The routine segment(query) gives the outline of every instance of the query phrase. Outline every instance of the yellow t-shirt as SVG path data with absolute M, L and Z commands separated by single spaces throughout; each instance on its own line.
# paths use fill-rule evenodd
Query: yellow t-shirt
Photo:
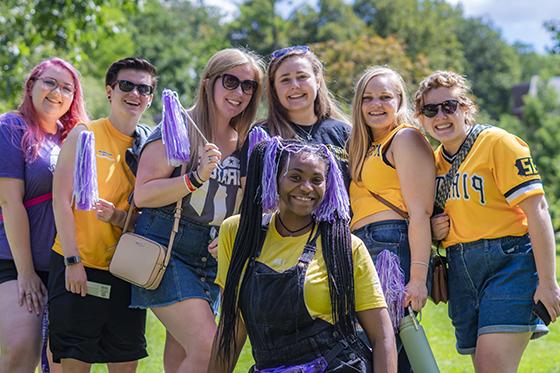
M 354 282 L 356 311 L 386 307 L 385 301 L 377 274 L 371 258 L 363 243 L 359 238 L 352 236 L 352 254 L 354 266 Z M 330 302 L 326 265 L 322 253 L 321 237 L 317 241 L 317 250 L 307 269 L 304 286 L 304 298 L 308 311 L 312 318 L 320 318 L 332 324 L 332 308 Z M 305 234 L 297 237 L 282 237 L 276 230 L 273 217 L 269 226 L 261 254 L 256 260 L 278 272 L 282 272 L 296 265 L 306 243 L 309 235 Z M 218 247 L 218 269 L 215 283 L 223 289 L 224 288 L 240 217 L 238 214 L 225 220 L 220 228 Z
M 116 208 L 126 211 L 129 206 L 128 199 L 134 187 L 135 177 L 126 163 L 125 158 L 126 149 L 131 147 L 133 138 L 125 135 L 117 130 L 106 117 L 86 124 L 87 129 L 93 132 L 95 140 L 95 149 L 99 197 L 113 203 Z M 114 225 L 98 220 L 94 211 L 85 211 L 79 210 L 74 207 L 73 211 L 76 230 L 76 244 L 83 263 L 88 267 L 107 270 L 122 230 Z M 53 248 L 55 252 L 64 256 L 59 238 L 57 235 Z
M 351 223 L 351 229 L 355 223 L 367 217 L 390 209 L 371 195 L 370 191 L 376 193 L 402 210 L 407 212 L 407 208 L 401 190 L 400 183 L 396 169 L 389 162 L 386 158 L 386 150 L 390 145 L 393 140 L 395 135 L 403 128 L 415 128 L 407 125 L 401 125 L 396 127 L 383 138 L 373 142 L 364 161 L 361 173 L 362 182 L 352 181 L 350 187 L 350 200 L 353 216 Z
M 490 239 L 508 236 L 521 236 L 528 232 L 526 216 L 518 204 L 530 196 L 544 194 L 540 177 L 531 157 L 528 145 L 518 137 L 498 128 L 493 127 L 481 132 L 459 169 L 451 187 L 450 194 L 444 209 L 451 218 L 450 232 L 443 242 L 444 248 L 459 243 L 471 242 L 482 239 Z M 450 168 L 453 159 L 446 155 L 441 146 L 435 151 L 437 173 L 436 188 Z

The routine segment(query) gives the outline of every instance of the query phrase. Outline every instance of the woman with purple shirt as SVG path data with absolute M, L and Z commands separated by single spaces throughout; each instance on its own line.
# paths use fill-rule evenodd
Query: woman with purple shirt
M 0 115 L 0 148 L 2 152 L 0 159 L 0 349 L 0 372 L 33 372 L 40 359 L 41 317 L 46 303 L 49 257 L 55 234 L 55 226 L 51 202 L 52 178 L 61 143 L 68 133 L 77 123 L 88 120 L 85 110 L 81 87 L 76 69 L 70 63 L 58 58 L 51 58 L 35 66 L 25 81 L 22 102 L 17 110 Z

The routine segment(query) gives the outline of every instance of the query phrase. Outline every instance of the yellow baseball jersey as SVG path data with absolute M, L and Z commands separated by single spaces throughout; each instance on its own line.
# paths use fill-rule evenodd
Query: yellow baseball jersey
M 443 242 L 444 248 L 459 243 L 471 242 L 482 239 L 490 239 L 508 236 L 521 236 L 528 232 L 526 216 L 518 204 L 530 196 L 544 194 L 542 185 L 538 171 L 531 157 L 528 145 L 518 137 L 496 127 L 492 127 L 480 133 L 453 180 L 448 200 L 444 208 L 451 219 L 450 232 Z M 446 154 L 441 145 L 435 151 L 437 175 L 436 188 L 442 181 L 444 176 L 450 169 L 453 158 Z
M 369 254 L 364 244 L 359 238 L 352 236 L 352 254 L 354 269 L 354 282 L 356 311 L 386 307 L 385 301 L 376 270 Z M 304 297 L 306 306 L 311 317 L 320 318 L 332 324 L 332 310 L 329 293 L 326 265 L 322 253 L 321 239 L 319 238 L 316 245 L 317 250 L 307 269 L 304 286 Z M 270 223 L 261 253 L 257 260 L 278 272 L 282 272 L 296 265 L 308 238 L 308 234 L 295 237 L 282 237 L 275 228 L 275 216 Z M 218 246 L 218 268 L 215 283 L 223 289 L 225 284 L 236 234 L 238 229 L 240 216 L 236 215 L 225 220 L 220 228 Z
M 396 134 L 403 128 L 415 128 L 407 125 L 400 125 L 395 128 L 383 138 L 375 142 L 373 142 L 364 161 L 361 173 L 362 182 L 352 181 L 350 187 L 350 200 L 353 216 L 351 223 L 351 228 L 359 221 L 368 216 L 370 216 L 382 211 L 386 211 L 390 209 L 371 195 L 370 191 L 376 193 L 402 210 L 408 211 L 401 192 L 400 183 L 396 169 L 390 163 L 386 157 L 386 150 L 390 145 Z
M 86 124 L 87 129 L 93 132 L 95 140 L 95 149 L 99 197 L 113 203 L 116 208 L 127 211 L 129 206 L 128 199 L 134 187 L 135 177 L 126 163 L 125 158 L 126 149 L 131 147 L 133 138 L 125 135 L 117 130 L 108 119 L 104 118 Z M 107 270 L 122 230 L 114 225 L 97 220 L 95 211 L 85 211 L 79 210 L 74 207 L 73 212 L 76 229 L 76 244 L 83 263 L 88 267 Z M 53 248 L 59 254 L 64 255 L 59 237 L 57 235 Z

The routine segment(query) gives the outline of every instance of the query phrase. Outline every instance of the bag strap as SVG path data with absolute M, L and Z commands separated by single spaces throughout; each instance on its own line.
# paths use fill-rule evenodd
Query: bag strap
M 406 220 L 409 220 L 409 216 L 407 212 L 401 209 L 376 193 L 369 191 L 371 195 L 375 198 L 380 202 L 394 211 Z
M 164 268 L 166 268 L 169 262 L 174 241 L 176 235 L 179 229 L 180 220 L 182 215 L 182 206 L 183 198 L 178 198 L 180 199 L 176 202 L 176 206 L 174 212 L 174 220 L 166 253 L 164 260 Z M 136 209 L 133 198 L 132 198 L 125 222 L 123 230 L 123 234 L 127 232 L 131 222 L 134 210 Z M 184 175 L 186 172 L 187 165 L 183 164 L 181 167 L 181 171 L 180 176 Z
M 492 126 L 476 124 L 471 130 L 463 143 L 460 147 L 453 161 L 449 172 L 444 176 L 444 180 L 440 183 L 436 192 L 435 204 L 437 208 L 443 210 L 446 202 L 448 200 L 451 186 L 454 178 L 457 173 L 460 166 L 468 154 L 479 134 L 486 129 Z

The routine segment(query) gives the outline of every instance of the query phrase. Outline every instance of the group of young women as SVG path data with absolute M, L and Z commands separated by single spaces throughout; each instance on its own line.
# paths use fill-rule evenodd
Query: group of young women
M 549 331 L 532 312 L 534 302 L 543 302 L 553 322 L 560 313 L 560 290 L 555 278 L 554 236 L 541 181 L 526 143 L 501 129 L 477 124 L 467 81 L 455 72 L 437 71 L 422 81 L 414 97 L 414 110 L 410 109 L 404 81 L 396 71 L 386 67 L 371 67 L 357 80 L 350 121 L 328 91 L 323 64 L 307 46 L 293 46 L 272 52 L 265 75 L 260 57 L 240 49 L 224 49 L 211 57 L 202 73 L 195 104 L 186 111 L 209 142 L 189 126 L 191 156 L 184 172 L 168 162 L 161 126 L 156 127 L 144 144 L 138 121 L 153 99 L 157 80 L 154 66 L 141 59 L 123 59 L 111 66 L 105 79 L 111 114 L 105 119 L 89 123 L 76 70 L 60 59 L 46 60 L 33 69 L 25 83 L 22 103 L 18 110 L 0 116 L 0 141 L 6 154 L 0 162 L 0 370 L 29 372 L 39 363 L 42 320 L 49 287 L 50 348 L 66 373 L 88 371 L 91 363 L 108 362 L 110 372 L 136 371 L 136 360 L 145 356 L 144 309 L 150 308 L 167 329 L 163 367 L 170 372 L 232 372 L 247 336 L 251 342 L 256 372 L 304 371 L 309 372 L 410 372 L 411 368 L 395 329 L 407 306 L 419 312 L 427 301 L 432 240 L 441 240 L 449 261 L 449 313 L 456 331 L 458 352 L 472 355 L 476 371 L 515 372 L 528 341 Z M 107 270 L 132 193 L 140 212 L 134 232 L 165 245 L 169 243 L 177 200 L 184 199 L 170 263 L 156 291 L 132 286 L 112 276 Z M 93 211 L 77 211 L 72 204 L 72 168 L 78 134 L 87 129 L 95 133 L 100 198 Z M 386 280 L 394 266 L 386 260 L 376 260 L 385 251 L 399 265 L 394 275 L 403 279 L 401 296 L 392 304 L 382 295 Z M 87 280 L 111 286 L 109 299 L 87 295 Z M 254 124 L 263 89 L 267 96 L 268 115 L 265 121 Z M 417 121 L 440 145 L 434 152 L 423 134 L 415 125 Z M 221 308 L 218 326 L 214 319 Z M 434 203 L 443 209 L 434 213 Z

